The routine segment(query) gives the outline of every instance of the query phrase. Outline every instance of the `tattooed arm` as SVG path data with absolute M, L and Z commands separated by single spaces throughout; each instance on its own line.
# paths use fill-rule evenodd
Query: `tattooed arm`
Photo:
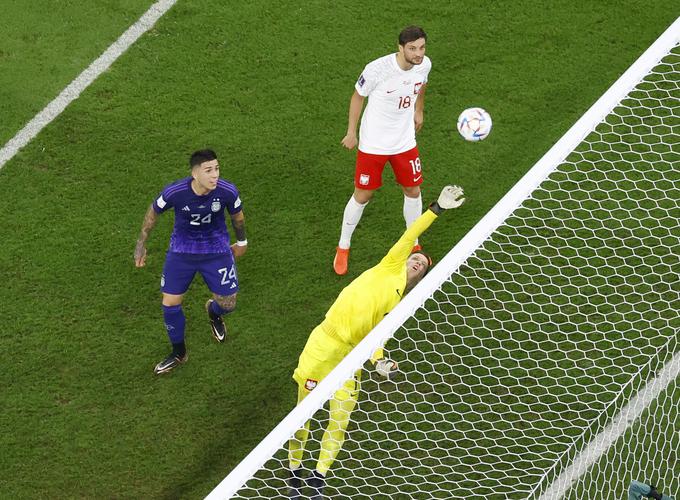
M 247 248 L 247 243 L 245 227 L 245 218 L 242 210 L 236 213 L 231 215 L 232 224 L 237 242 L 231 246 L 234 257 L 240 257 L 245 253 Z
M 146 251 L 145 244 L 150 232 L 156 223 L 158 216 L 153 207 L 153 205 L 151 205 L 145 214 L 140 234 L 135 246 L 134 257 L 136 267 L 142 267 L 145 265 Z

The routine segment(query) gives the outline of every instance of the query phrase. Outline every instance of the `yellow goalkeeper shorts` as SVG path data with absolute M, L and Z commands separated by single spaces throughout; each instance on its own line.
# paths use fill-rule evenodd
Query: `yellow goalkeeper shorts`
M 353 349 L 350 345 L 327 333 L 324 329 L 322 323 L 313 330 L 299 358 L 298 365 L 294 372 L 293 377 L 300 387 L 309 392 L 315 388 L 321 380 L 327 376 L 342 360 Z M 360 377 L 360 368 L 356 375 Z

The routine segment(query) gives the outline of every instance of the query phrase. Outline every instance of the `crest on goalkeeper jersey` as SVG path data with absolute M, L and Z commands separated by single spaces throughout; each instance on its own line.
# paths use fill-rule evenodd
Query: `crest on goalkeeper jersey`
M 313 379 L 307 379 L 305 383 L 305 389 L 309 391 L 311 391 L 318 385 L 318 381 Z

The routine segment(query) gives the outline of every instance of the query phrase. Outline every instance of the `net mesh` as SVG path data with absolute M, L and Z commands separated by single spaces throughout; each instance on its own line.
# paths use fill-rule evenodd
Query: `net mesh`
M 326 498 L 467 498 L 473 495 L 513 499 L 539 497 L 576 456 L 679 351 L 680 270 L 680 50 L 677 45 L 529 197 L 406 322 L 386 345 L 387 355 L 399 362 L 400 372 L 393 381 L 384 380 L 366 365 L 358 405 L 352 414 L 346 441 L 327 478 Z M 674 380 L 569 489 L 566 498 L 623 498 L 631 479 L 654 482 L 666 491 L 680 493 L 680 389 Z M 288 456 L 284 446 L 237 493 L 236 498 L 279 498 L 287 496 Z M 303 468 L 313 470 L 329 412 L 321 408 L 313 418 Z

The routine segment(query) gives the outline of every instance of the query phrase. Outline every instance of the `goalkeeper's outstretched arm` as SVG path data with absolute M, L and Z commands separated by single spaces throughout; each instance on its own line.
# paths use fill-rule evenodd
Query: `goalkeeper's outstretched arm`
M 434 220 L 446 210 L 456 208 L 462 205 L 465 201 L 463 190 L 460 186 L 450 185 L 443 188 L 437 200 L 430 205 L 429 209 L 418 218 L 406 231 L 397 242 L 390 250 L 381 263 L 391 265 L 402 265 L 409 255 L 416 239 L 431 225 Z
M 435 216 L 439 216 L 445 210 L 460 207 L 464 202 L 463 189 L 457 186 L 444 187 L 437 200 L 430 205 L 428 213 L 423 214 L 404 234 L 392 248 L 384 260 L 389 264 L 390 258 L 395 265 L 400 266 L 406 261 L 416 238 L 431 224 Z M 383 357 L 383 350 L 381 346 L 373 355 L 370 360 L 379 374 L 388 379 L 392 379 L 398 371 L 398 365 L 396 361 Z M 407 270 L 407 283 L 406 290 L 412 288 L 425 274 L 426 270 L 420 274 L 414 275 Z M 428 257 L 426 267 L 432 264 Z

